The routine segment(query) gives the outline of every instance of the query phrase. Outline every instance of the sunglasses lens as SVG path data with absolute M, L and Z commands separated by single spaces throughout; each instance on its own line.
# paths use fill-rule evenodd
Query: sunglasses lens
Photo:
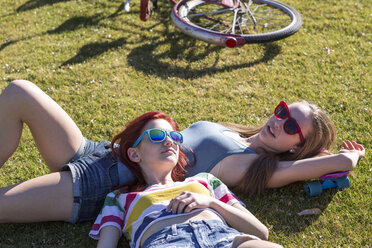
M 287 120 L 284 126 L 284 129 L 286 133 L 290 134 L 294 134 L 298 132 L 298 127 L 295 121 L 291 119 L 290 119 L 288 120 Z
M 170 136 L 174 142 L 178 144 L 182 144 L 183 142 L 183 137 L 181 133 L 176 131 L 171 131 L 170 134 Z
M 281 118 L 286 118 L 288 113 L 287 109 L 284 104 L 281 104 L 277 106 L 275 110 L 275 113 L 276 117 Z
M 162 142 L 165 138 L 166 133 L 165 132 L 161 130 L 154 129 L 149 132 L 150 141 L 151 140 L 153 142 Z

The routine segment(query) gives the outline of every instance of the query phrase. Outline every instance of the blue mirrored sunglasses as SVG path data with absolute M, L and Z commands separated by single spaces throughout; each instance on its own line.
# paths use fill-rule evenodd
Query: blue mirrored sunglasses
M 144 131 L 140 137 L 135 141 L 132 147 L 133 148 L 137 146 L 146 134 L 147 134 L 151 142 L 156 143 L 160 143 L 166 140 L 167 135 L 169 136 L 176 145 L 181 145 L 183 142 L 183 136 L 180 132 L 176 131 L 167 131 L 159 129 L 149 129 L 145 131 Z

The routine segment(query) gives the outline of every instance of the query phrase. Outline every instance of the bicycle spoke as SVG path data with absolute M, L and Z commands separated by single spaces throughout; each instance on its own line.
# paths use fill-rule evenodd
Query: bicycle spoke
M 187 15 L 187 18 L 191 17 L 195 17 L 205 15 L 212 15 L 219 14 L 230 11 L 233 11 L 233 8 L 228 8 L 230 9 L 222 9 L 217 11 L 207 12 L 202 12 L 198 13 L 190 14 Z
M 240 15 L 238 18 L 237 13 L 238 15 L 238 9 L 235 9 L 234 12 L 234 16 L 232 26 L 232 32 L 230 33 L 234 34 L 236 33 L 235 28 L 236 30 L 236 23 L 239 22 L 240 18 Z
M 193 22 L 199 26 L 203 27 L 210 30 L 217 31 L 225 33 L 232 28 L 227 24 L 226 23 L 226 19 L 232 18 L 231 17 L 231 16 L 234 10 L 233 8 L 221 9 L 211 11 L 210 8 L 206 10 L 205 11 L 202 5 L 198 13 L 193 12 L 188 14 L 187 17 L 189 20 L 193 20 Z M 201 21 L 203 20 L 208 20 L 205 22 Z M 215 6 L 220 8 L 219 4 L 218 6 Z M 223 17 L 224 21 L 221 21 Z M 208 7 L 209 6 L 204 6 L 204 7 Z

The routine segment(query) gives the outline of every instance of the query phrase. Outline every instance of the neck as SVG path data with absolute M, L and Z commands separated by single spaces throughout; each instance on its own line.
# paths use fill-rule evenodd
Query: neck
M 250 136 L 252 137 L 247 138 L 246 142 L 249 144 L 248 146 L 257 152 L 259 149 L 260 148 L 270 152 L 277 152 L 262 142 L 260 138 L 259 137 L 259 133 L 257 134 Z
M 168 174 L 155 173 L 152 171 L 151 171 L 148 173 L 144 172 L 144 176 L 145 180 L 148 185 L 160 184 L 164 185 L 165 184 L 172 183 L 174 182 L 171 176 L 171 172 L 167 173 Z

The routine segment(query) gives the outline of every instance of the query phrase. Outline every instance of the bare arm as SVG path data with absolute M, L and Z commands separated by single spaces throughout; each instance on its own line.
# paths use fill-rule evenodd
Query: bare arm
M 311 158 L 294 161 L 280 161 L 277 169 L 269 180 L 267 187 L 272 188 L 280 187 L 297 181 L 307 180 L 319 177 L 326 174 L 339 171 L 353 170 L 356 166 L 359 159 L 365 155 L 365 150 L 363 146 L 354 142 L 347 141 L 343 143 L 343 147 L 338 154 Z
M 106 226 L 102 228 L 100 232 L 100 238 L 97 245 L 97 248 L 116 248 L 118 244 L 118 242 L 120 238 L 120 233 L 119 229 L 113 226 Z
M 268 238 L 268 230 L 265 225 L 260 222 L 257 218 L 239 203 L 236 203 L 232 206 L 218 200 L 217 199 L 200 194 L 191 192 L 184 192 L 172 199 L 168 207 L 168 209 L 178 213 L 185 212 L 189 212 L 194 209 L 199 208 L 211 208 L 217 211 L 226 221 L 230 226 L 241 232 L 254 235 L 262 239 L 267 240 Z

